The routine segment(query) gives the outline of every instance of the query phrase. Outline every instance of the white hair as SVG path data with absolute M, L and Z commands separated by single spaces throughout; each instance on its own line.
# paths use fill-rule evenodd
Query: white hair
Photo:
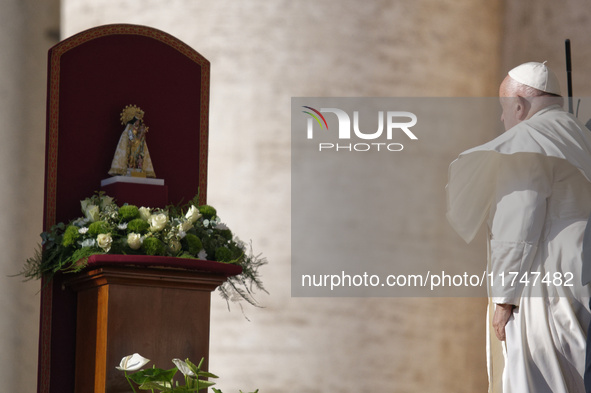
M 561 96 L 554 94 L 545 92 L 541 90 L 523 84 L 509 77 L 506 83 L 506 89 L 512 96 L 531 97 L 549 96 L 553 97 L 562 98 Z

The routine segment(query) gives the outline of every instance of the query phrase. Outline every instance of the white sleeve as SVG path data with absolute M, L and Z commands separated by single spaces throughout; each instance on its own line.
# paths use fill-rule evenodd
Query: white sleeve
M 546 201 L 551 193 L 552 172 L 550 161 L 544 156 L 533 153 L 519 153 L 511 155 L 503 155 L 499 160 L 499 168 L 497 173 L 495 198 L 496 206 L 490 230 L 490 266 L 493 276 L 490 295 L 494 303 L 518 305 L 525 283 L 521 282 L 523 278 L 530 279 L 529 274 L 533 259 L 536 253 L 543 227 L 546 214 Z M 501 279 L 504 275 L 504 286 Z

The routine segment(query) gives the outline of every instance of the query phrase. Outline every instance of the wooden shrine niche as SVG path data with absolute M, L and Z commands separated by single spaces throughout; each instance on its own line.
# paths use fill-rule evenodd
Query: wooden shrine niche
M 68 220 L 79 215 L 78 202 L 99 189 L 101 180 L 107 178 L 115 150 L 123 129 L 119 115 L 127 105 L 136 105 L 145 112 L 144 119 L 150 129 L 147 139 L 153 164 L 158 178 L 164 179 L 168 189 L 170 203 L 187 202 L 199 192 L 201 204 L 206 202 L 207 180 L 209 87 L 210 64 L 199 53 L 177 39 L 161 31 L 143 26 L 125 25 L 108 25 L 88 30 L 62 41 L 49 50 L 48 112 L 47 121 L 45 212 L 45 230 L 54 223 Z
M 70 37 L 49 50 L 44 215 L 44 230 L 49 230 L 56 222 L 65 222 L 80 216 L 80 201 L 101 188 L 101 180 L 108 178 L 113 156 L 124 127 L 120 122 L 120 114 L 127 105 L 136 105 L 144 111 L 144 119 L 149 128 L 147 139 L 152 162 L 158 178 L 164 179 L 170 205 L 187 202 L 199 193 L 199 204 L 206 204 L 207 184 L 208 129 L 210 65 L 204 57 L 176 38 L 159 30 L 143 26 L 118 24 L 97 27 Z M 42 282 L 38 393 L 74 393 L 74 382 L 76 350 L 76 309 L 78 301 L 74 289 L 83 279 L 70 286 L 65 275 L 57 274 L 51 282 Z M 108 274 L 110 280 L 118 285 L 120 276 L 120 272 Z M 113 267 L 103 268 L 98 260 L 97 268 L 103 276 Z M 147 198 L 145 205 L 150 206 L 150 192 L 139 192 Z M 161 281 L 158 273 L 148 286 Z M 229 272 L 216 272 L 222 281 Z M 209 297 L 200 300 L 209 306 Z M 171 283 L 180 281 L 172 274 Z M 116 200 L 120 204 L 135 201 Z M 96 281 L 99 289 L 105 283 Z M 209 285 L 210 292 L 217 285 Z

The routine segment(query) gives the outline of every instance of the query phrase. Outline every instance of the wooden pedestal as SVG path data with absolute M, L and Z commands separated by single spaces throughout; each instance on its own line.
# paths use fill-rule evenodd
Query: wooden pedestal
M 203 357 L 208 360 L 210 313 L 210 296 L 212 291 L 226 280 L 226 276 L 181 270 L 156 268 L 113 267 L 101 267 L 78 274 L 65 283 L 77 293 L 75 393 L 110 393 L 131 391 L 122 371 L 116 370 L 122 357 L 137 352 L 152 361 L 145 367 L 155 366 L 164 369 L 173 368 L 172 358 L 189 359 L 196 363 Z

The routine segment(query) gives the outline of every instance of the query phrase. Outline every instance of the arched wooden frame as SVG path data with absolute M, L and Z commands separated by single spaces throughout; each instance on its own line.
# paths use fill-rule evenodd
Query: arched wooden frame
M 207 188 L 207 173 L 210 64 L 203 56 L 173 36 L 150 27 L 122 24 L 116 24 L 92 28 L 66 39 L 49 50 L 44 217 L 43 227 L 46 231 L 57 222 L 67 221 L 81 215 L 79 201 L 91 195 L 100 188 L 100 181 L 107 177 L 114 151 L 123 128 L 119 121 L 119 113 L 128 104 L 137 105 L 145 111 L 145 123 L 150 129 L 147 140 L 157 177 L 164 178 L 168 187 L 169 203 L 176 204 L 186 202 L 198 194 L 200 204 L 206 204 Z M 38 392 L 47 393 L 67 393 L 73 391 L 76 314 L 76 298 L 74 293 L 62 288 L 64 279 L 59 273 L 53 280 L 42 284 Z
M 50 49 L 49 54 L 44 226 L 47 230 L 56 222 L 65 221 L 79 215 L 79 200 L 91 195 L 99 189 L 101 179 L 107 178 L 112 156 L 123 128 L 118 115 L 127 104 L 138 105 L 145 113 L 144 121 L 149 127 L 148 142 L 157 177 L 164 178 L 169 190 L 170 203 L 186 202 L 199 193 L 200 204 L 206 204 L 210 66 L 209 62 L 197 52 L 171 35 L 149 27 L 122 24 L 93 28 L 66 39 Z

